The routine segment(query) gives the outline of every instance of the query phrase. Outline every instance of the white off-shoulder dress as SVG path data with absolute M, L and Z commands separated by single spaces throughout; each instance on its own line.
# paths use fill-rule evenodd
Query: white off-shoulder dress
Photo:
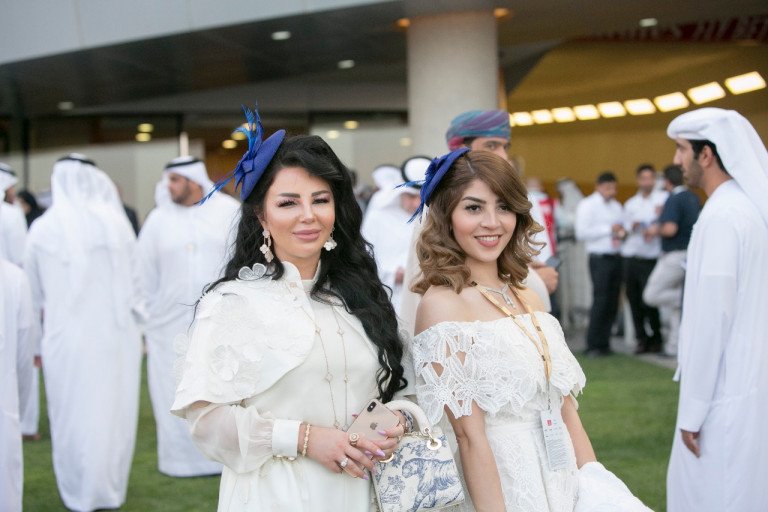
M 443 412 L 446 406 L 456 418 L 471 414 L 473 401 L 484 411 L 487 437 L 494 455 L 500 478 L 506 509 L 517 512 L 573 512 L 578 495 L 578 473 L 574 452 L 566 428 L 562 427 L 568 443 L 568 466 L 556 472 L 549 470 L 539 412 L 548 408 L 548 389 L 553 407 L 560 407 L 566 395 L 577 395 L 585 385 L 585 375 L 566 344 L 559 322 L 546 312 L 535 312 L 548 341 L 552 362 L 551 384 L 548 388 L 541 356 L 532 342 L 510 318 L 487 321 L 438 323 L 414 337 L 412 349 L 416 374 L 416 390 L 419 402 L 433 424 L 440 423 L 445 428 L 450 427 Z M 529 313 L 518 317 L 530 332 L 535 332 Z M 442 367 L 440 374 L 433 368 L 435 363 Z M 467 502 L 462 510 L 472 510 L 471 504 Z

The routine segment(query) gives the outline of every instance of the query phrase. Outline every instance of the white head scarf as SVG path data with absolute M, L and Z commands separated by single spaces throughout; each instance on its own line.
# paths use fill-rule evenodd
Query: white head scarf
M 72 289 L 71 298 L 75 302 L 79 294 L 87 288 L 91 256 L 96 249 L 106 248 L 109 254 L 115 279 L 112 289 L 118 304 L 124 304 L 132 290 L 130 260 L 130 244 L 136 240 L 114 184 L 104 172 L 96 168 L 94 163 L 81 154 L 71 154 L 55 162 L 51 179 L 52 191 L 52 205 L 45 215 L 56 223 L 56 231 L 62 234 L 63 240 L 50 239 L 39 241 L 50 251 L 60 253 L 69 260 L 70 273 L 69 278 Z M 124 320 L 129 311 L 118 313 L 118 321 Z
M 373 170 L 372 175 L 373 180 L 376 186 L 379 190 L 385 190 L 393 188 L 403 182 L 400 169 L 392 165 L 386 164 L 377 167 Z
M 0 162 L 0 192 L 4 192 L 11 187 L 17 184 L 18 180 L 16 176 L 13 173 L 11 167 L 6 164 Z
M 768 153 L 761 139 L 748 120 L 736 111 L 716 108 L 702 108 L 682 114 L 672 121 L 667 130 L 668 136 L 673 139 L 681 138 L 688 140 L 708 140 L 714 144 L 726 171 L 732 176 L 758 210 L 767 226 L 768 223 Z
M 203 190 L 203 195 L 215 186 L 209 177 L 204 163 L 200 160 L 194 157 L 188 156 L 182 156 L 171 160 L 164 168 L 165 173 L 171 172 L 182 176 L 196 183 L 201 186 Z
M 163 173 L 161 180 L 156 185 L 154 195 L 155 204 L 157 208 L 169 208 L 173 203 L 169 189 L 169 184 L 168 173 Z

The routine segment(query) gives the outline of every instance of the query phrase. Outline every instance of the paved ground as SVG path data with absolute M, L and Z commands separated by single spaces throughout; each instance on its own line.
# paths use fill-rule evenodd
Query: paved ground
M 566 339 L 570 348 L 573 353 L 578 354 L 584 351 L 586 347 L 585 342 L 584 329 L 572 329 L 566 333 Z M 674 370 L 677 365 L 677 361 L 675 357 L 669 357 L 658 354 L 642 354 L 635 356 L 639 359 L 656 365 Z M 615 352 L 625 354 L 634 355 L 635 345 L 632 340 L 626 341 L 624 337 L 613 336 L 611 340 L 611 349 Z

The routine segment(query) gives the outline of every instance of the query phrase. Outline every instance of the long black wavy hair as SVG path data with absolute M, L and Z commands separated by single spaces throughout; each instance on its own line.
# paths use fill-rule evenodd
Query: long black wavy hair
M 258 218 L 264 210 L 265 197 L 278 172 L 283 168 L 300 167 L 329 184 L 334 198 L 335 212 L 334 239 L 338 245 L 333 251 L 321 251 L 320 273 L 311 293 L 313 299 L 327 303 L 334 298 L 342 301 L 347 311 L 360 320 L 366 333 L 377 349 L 380 368 L 376 375 L 379 397 L 384 402 L 391 401 L 395 393 L 407 385 L 402 364 L 403 343 L 399 336 L 396 314 L 378 274 L 370 246 L 361 235 L 362 212 L 354 196 L 350 173 L 323 139 L 317 136 L 293 136 L 285 139 L 253 190 L 243 203 L 232 257 L 227 263 L 223 277 L 206 288 L 207 292 L 219 284 L 237 278 L 240 268 L 258 263 L 264 264 L 270 270 L 265 278 L 279 279 L 284 273 L 284 267 L 276 256 L 270 266 L 259 249 L 264 242 L 263 229 Z

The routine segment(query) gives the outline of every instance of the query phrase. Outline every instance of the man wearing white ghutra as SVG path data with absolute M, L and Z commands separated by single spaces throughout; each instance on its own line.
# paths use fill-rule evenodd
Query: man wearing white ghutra
M 675 164 L 680 165 L 688 185 L 702 188 L 709 197 L 694 228 L 689 246 L 679 347 L 679 364 L 676 377 L 680 382 L 680 395 L 675 436 L 667 478 L 667 510 L 671 512 L 698 511 L 768 511 L 768 440 L 763 432 L 768 416 L 768 316 L 765 309 L 768 301 L 768 202 L 768 154 L 759 136 L 749 122 L 737 112 L 713 108 L 705 108 L 682 114 L 669 125 L 668 134 L 676 143 Z

